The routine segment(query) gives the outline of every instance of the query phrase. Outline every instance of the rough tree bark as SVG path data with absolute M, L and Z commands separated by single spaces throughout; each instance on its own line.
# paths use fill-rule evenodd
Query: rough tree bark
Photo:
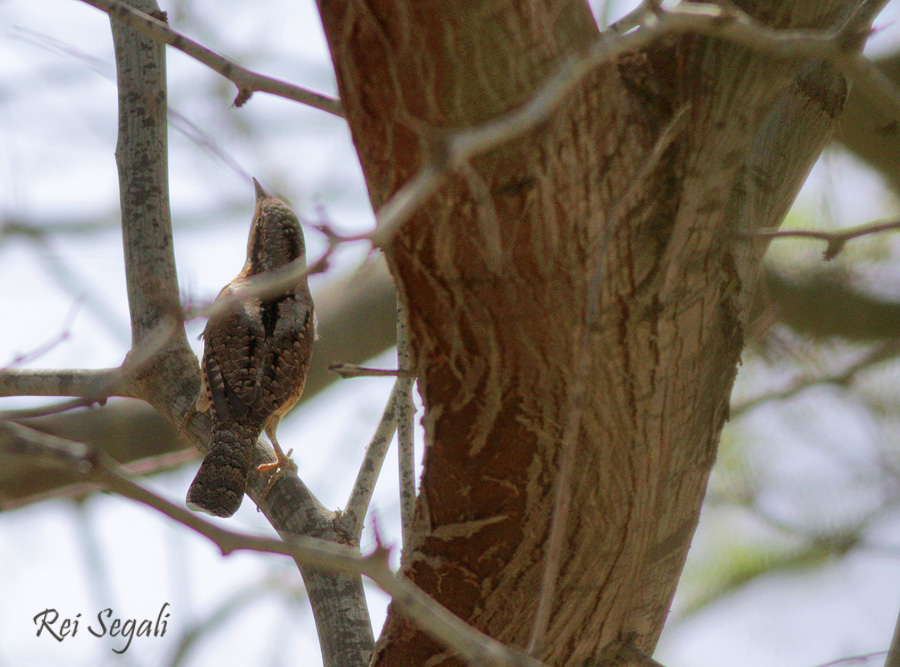
M 471 161 L 469 173 L 456 173 L 396 236 L 386 253 L 409 313 L 426 433 L 425 470 L 404 569 L 417 584 L 473 626 L 515 647 L 528 646 L 539 597 L 562 443 L 573 413 L 578 373 L 587 371 L 588 385 L 576 441 L 577 467 L 568 483 L 571 505 L 549 627 L 537 656 L 551 665 L 605 664 L 627 640 L 649 654 L 658 639 L 691 541 L 724 420 L 764 242 L 747 242 L 742 233 L 779 224 L 836 122 L 848 88 L 840 74 L 822 63 L 776 61 L 715 39 L 674 36 L 591 73 L 540 128 Z M 424 164 L 439 134 L 476 125 L 525 103 L 565 57 L 585 50 L 599 34 L 584 0 L 462 3 L 318 0 L 342 96 L 373 204 L 377 209 Z M 372 660 L 374 665 L 449 665 L 457 662 L 393 609 Z M 827 28 L 841 21 L 856 2 L 746 1 L 740 7 L 771 26 Z M 676 114 L 686 114 L 673 141 L 656 164 L 647 164 L 655 145 Z M 597 308 L 586 357 L 579 357 L 579 347 L 592 308 Z M 589 278 L 600 261 L 599 285 Z

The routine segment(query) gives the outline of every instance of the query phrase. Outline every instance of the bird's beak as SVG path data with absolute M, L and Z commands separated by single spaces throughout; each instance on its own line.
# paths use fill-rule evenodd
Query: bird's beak
M 255 177 L 252 179 L 254 184 L 255 190 L 256 200 L 258 201 L 268 196 L 266 192 L 265 192 L 260 184 Z

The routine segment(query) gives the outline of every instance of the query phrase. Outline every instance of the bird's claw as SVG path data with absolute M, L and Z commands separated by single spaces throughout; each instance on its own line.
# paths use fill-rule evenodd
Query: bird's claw
M 263 502 L 278 480 L 282 478 L 286 472 L 296 473 L 298 469 L 297 465 L 290 457 L 294 451 L 291 448 L 286 455 L 276 444 L 275 451 L 277 462 L 262 464 L 258 466 L 257 471 L 261 473 L 266 472 L 273 471 L 259 499 L 259 503 Z

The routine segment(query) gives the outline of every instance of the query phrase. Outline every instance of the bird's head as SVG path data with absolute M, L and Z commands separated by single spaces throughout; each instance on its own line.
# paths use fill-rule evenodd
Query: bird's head
M 280 268 L 299 258 L 305 259 L 305 242 L 298 218 L 290 208 L 280 200 L 267 194 L 255 178 L 253 180 L 256 192 L 256 205 L 248 241 L 247 260 L 250 275 L 256 274 Z

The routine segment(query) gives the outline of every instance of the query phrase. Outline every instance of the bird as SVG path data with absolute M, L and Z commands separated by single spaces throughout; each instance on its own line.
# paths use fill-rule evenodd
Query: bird
M 208 450 L 187 493 L 186 504 L 190 509 L 221 517 L 231 517 L 241 505 L 253 463 L 253 450 L 261 432 L 265 431 L 275 450 L 278 463 L 259 466 L 261 470 L 277 469 L 263 495 L 283 472 L 297 467 L 282 450 L 275 436 L 279 423 L 302 395 L 315 341 L 315 312 L 306 274 L 305 242 L 298 218 L 286 204 L 265 192 L 254 177 L 256 204 L 248 241 L 246 262 L 237 277 L 222 289 L 212 307 L 212 313 L 203 332 L 204 350 L 201 364 L 202 388 L 194 409 L 211 415 L 211 435 Z M 241 296 L 250 283 L 258 284 L 262 275 L 280 269 L 298 260 L 303 270 L 302 279 L 282 290 L 259 295 Z

